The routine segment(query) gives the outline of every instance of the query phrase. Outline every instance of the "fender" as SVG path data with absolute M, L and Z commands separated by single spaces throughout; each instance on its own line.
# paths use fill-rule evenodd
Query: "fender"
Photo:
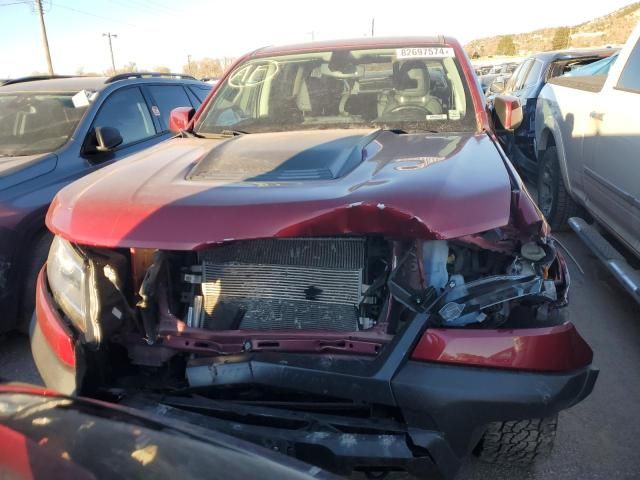
M 538 99 L 536 107 L 535 128 L 535 143 L 537 159 L 540 160 L 542 154 L 547 148 L 549 141 L 549 137 L 553 138 L 557 151 L 558 160 L 562 178 L 566 189 L 575 200 L 582 204 L 582 191 L 580 179 L 572 179 L 569 175 L 565 150 L 565 144 L 560 127 L 557 122 L 554 113 L 558 109 L 556 101 L 545 97 L 545 93 L 549 92 L 550 87 L 547 85 L 543 89 Z

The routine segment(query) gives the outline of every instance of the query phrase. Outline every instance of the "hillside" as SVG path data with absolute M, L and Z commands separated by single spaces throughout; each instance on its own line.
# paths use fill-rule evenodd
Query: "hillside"
M 636 2 L 606 15 L 578 25 L 562 27 L 545 28 L 526 33 L 516 33 L 509 35 L 489 37 L 471 41 L 464 47 L 469 55 L 474 58 L 504 54 L 526 55 L 533 52 L 546 51 L 558 48 L 581 47 L 593 47 L 624 43 L 629 35 L 640 19 L 640 2 Z M 510 45 L 512 40 L 514 45 Z

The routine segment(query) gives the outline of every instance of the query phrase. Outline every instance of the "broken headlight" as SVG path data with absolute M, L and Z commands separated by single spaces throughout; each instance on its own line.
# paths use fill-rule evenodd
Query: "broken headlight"
M 81 334 L 85 344 L 96 347 L 100 345 L 104 336 L 114 331 L 121 323 L 124 316 L 128 311 L 127 301 L 122 292 L 121 278 L 126 265 L 126 257 L 116 252 L 93 252 L 90 258 L 78 248 L 60 237 L 54 237 L 47 262 L 47 278 L 53 296 L 59 307 Z
M 47 279 L 54 298 L 60 308 L 74 325 L 83 333 L 87 331 L 86 322 L 89 316 L 90 302 L 88 281 L 89 263 L 72 244 L 56 235 L 52 243 L 47 262 Z

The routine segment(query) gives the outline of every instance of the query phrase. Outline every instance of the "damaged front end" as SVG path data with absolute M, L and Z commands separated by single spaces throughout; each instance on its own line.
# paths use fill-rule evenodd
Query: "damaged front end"
M 531 416 L 531 398 L 512 398 L 526 391 L 500 393 L 490 407 L 475 397 L 480 390 L 463 390 L 491 412 L 480 414 L 470 407 L 454 417 L 465 424 L 448 427 L 452 417 L 437 412 L 438 399 L 425 389 L 442 388 L 442 380 L 428 379 L 432 375 L 444 375 L 461 386 L 487 372 L 508 379 L 493 380 L 499 390 L 514 382 L 525 382 L 522 371 L 534 376 L 554 372 L 551 389 L 534 414 L 566 408 L 588 394 L 595 378 L 588 370 L 592 352 L 563 316 L 569 280 L 568 272 L 551 239 L 530 239 L 509 252 L 503 232 L 494 231 L 473 237 L 449 240 L 393 239 L 378 235 L 278 238 L 230 241 L 197 251 L 173 251 L 79 247 L 56 236 L 48 262 L 43 304 L 49 294 L 75 336 L 75 358 L 79 358 L 76 392 L 112 399 L 233 434 L 338 472 L 409 470 L 415 473 L 436 470 L 452 476 L 462 457 L 474 447 L 484 426 L 506 412 L 510 419 Z M 575 375 L 586 386 L 567 398 L 563 384 Z M 428 372 L 407 373 L 427 366 Z M 382 440 L 389 448 L 377 451 Z M 485 373 L 473 367 L 490 367 Z
M 529 241 L 512 253 L 483 249 L 469 242 L 452 240 L 391 240 L 376 236 L 312 238 L 277 238 L 230 242 L 196 252 L 157 251 L 132 249 L 105 260 L 103 251 L 84 249 L 88 264 L 96 264 L 88 281 L 93 282 L 96 308 L 90 309 L 90 319 L 82 329 L 85 343 L 99 347 L 106 341 L 123 347 L 133 365 L 160 366 L 175 356 L 183 356 L 186 363 L 187 379 L 190 364 L 211 356 L 241 354 L 251 352 L 285 352 L 351 354 L 373 357 L 418 314 L 429 314 L 428 328 L 530 328 L 562 324 L 560 307 L 565 306 L 569 275 L 552 242 Z M 124 291 L 124 282 L 129 283 L 129 292 Z

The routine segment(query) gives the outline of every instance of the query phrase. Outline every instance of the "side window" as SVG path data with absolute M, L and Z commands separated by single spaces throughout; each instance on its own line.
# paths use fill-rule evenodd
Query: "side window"
M 519 89 L 525 74 L 529 67 L 532 60 L 527 60 L 519 65 L 509 80 L 507 84 L 505 89 L 505 93 L 510 93 L 515 91 Z
M 191 85 L 190 88 L 195 94 L 199 99 L 201 104 L 205 99 L 207 95 L 208 95 L 212 88 L 212 86 L 206 85 L 199 86 Z
M 151 116 L 146 103 L 139 88 L 126 88 L 115 92 L 110 95 L 100 109 L 94 121 L 93 127 L 114 127 L 118 129 L 123 139 L 123 146 L 154 136 L 156 133 Z
M 148 87 L 148 89 L 152 96 L 156 106 L 159 110 L 159 115 L 164 121 L 165 128 L 168 127 L 169 121 L 169 117 L 171 110 L 177 107 L 191 106 L 191 103 L 187 95 L 182 86 L 178 85 L 152 85 Z
M 514 90 L 519 90 L 523 88 L 524 84 L 526 78 L 531 65 L 534 61 L 533 59 L 529 59 L 524 63 L 519 71 L 518 76 L 515 81 Z
M 186 92 L 191 102 L 192 106 L 196 109 L 198 109 L 201 104 L 201 102 L 199 98 L 193 93 L 192 89 L 188 88 L 186 88 Z
M 640 40 L 636 44 L 627 61 L 623 69 L 616 88 L 638 92 L 640 92 Z
M 540 77 L 543 68 L 543 64 L 540 60 L 535 60 L 532 65 L 528 73 L 524 82 L 524 86 L 530 86 L 536 84 Z

